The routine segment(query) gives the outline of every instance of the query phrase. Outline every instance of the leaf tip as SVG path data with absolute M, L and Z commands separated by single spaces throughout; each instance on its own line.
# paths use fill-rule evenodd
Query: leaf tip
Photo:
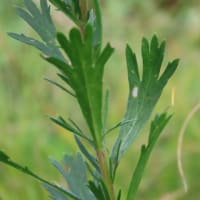
M 9 156 L 2 151 L 0 149 L 0 161 L 4 161 L 2 162 L 7 161 L 9 160 Z

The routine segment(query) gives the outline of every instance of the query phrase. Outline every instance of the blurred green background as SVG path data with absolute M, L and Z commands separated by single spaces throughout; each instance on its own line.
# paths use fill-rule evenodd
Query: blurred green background
M 124 50 L 127 42 L 132 46 L 141 61 L 140 52 L 140 45 L 142 36 L 149 38 L 155 33 L 161 38 L 167 41 L 165 64 L 169 60 L 177 57 L 181 58 L 180 66 L 165 90 L 155 111 L 159 113 L 171 105 L 171 90 L 175 87 L 175 104 L 169 111 L 174 112 L 174 116 L 159 141 L 148 165 L 137 198 L 139 200 L 200 200 L 200 135 L 199 130 L 200 112 L 196 113 L 189 125 L 184 138 L 182 156 L 185 173 L 188 181 L 189 191 L 185 195 L 178 172 L 176 153 L 178 134 L 186 117 L 196 103 L 200 102 L 200 61 L 200 2 L 196 0 L 185 1 L 181 0 L 102 0 L 104 20 L 104 42 L 110 41 L 116 50 L 114 55 L 107 65 L 105 79 L 105 88 L 109 88 L 111 92 L 109 122 L 110 126 L 120 120 L 123 115 L 128 89 Z M 5 32 L 22 32 L 35 37 L 35 33 L 15 14 L 15 5 L 21 5 L 23 0 L 2 0 L 0 7 L 0 149 L 4 150 L 15 160 L 28 166 L 42 176 L 50 180 L 62 183 L 63 179 L 49 162 L 48 157 L 52 156 L 60 161 L 64 153 L 72 153 L 76 148 L 72 137 L 62 129 L 50 122 L 46 116 L 60 114 L 66 118 L 70 116 L 83 126 L 85 126 L 76 104 L 71 100 L 73 99 L 43 80 L 44 77 L 55 78 L 55 69 L 41 59 L 37 50 L 9 38 Z M 48 195 L 39 184 L 30 178 L 0 163 L 0 200 L 25 200 L 48 199 Z M 133 170 L 137 159 L 140 146 L 146 140 L 148 125 L 123 159 L 117 180 L 117 184 L 126 190 Z M 62 16 L 53 11 L 55 20 L 58 25 L 58 30 L 69 30 L 71 24 Z M 114 132 L 108 144 L 109 147 L 113 139 L 118 132 Z

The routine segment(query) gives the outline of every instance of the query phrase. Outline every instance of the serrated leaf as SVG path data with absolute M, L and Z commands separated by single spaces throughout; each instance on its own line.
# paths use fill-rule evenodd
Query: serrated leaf
M 141 78 L 140 78 L 137 61 L 135 55 L 132 51 L 128 45 L 126 51 L 127 67 L 128 71 L 129 85 L 129 95 L 127 107 L 125 115 L 123 121 L 131 121 L 125 125 L 121 127 L 118 137 L 113 148 L 112 155 L 112 159 L 116 161 L 116 153 L 120 143 L 121 143 L 119 158 L 120 158 L 126 149 L 131 145 L 135 138 L 139 133 L 149 118 L 152 111 L 158 100 L 161 95 L 163 89 L 169 79 L 173 74 L 177 67 L 178 63 L 178 59 L 168 64 L 163 74 L 160 76 L 160 71 L 164 54 L 165 44 L 163 41 L 159 46 L 157 37 L 154 35 L 150 43 L 143 37 L 141 52 L 142 50 L 143 70 Z
M 41 11 L 32 0 L 24 0 L 25 8 L 26 9 L 18 8 L 17 9 L 17 14 L 33 28 L 38 34 L 43 41 L 44 42 L 41 42 L 37 40 L 30 37 L 28 37 L 22 34 L 8 33 L 9 36 L 22 42 L 33 46 L 41 51 L 46 55 L 56 57 L 64 61 L 65 60 L 56 44 L 56 29 L 51 18 L 50 13 L 50 8 L 48 5 L 46 0 L 40 0 L 40 3 Z

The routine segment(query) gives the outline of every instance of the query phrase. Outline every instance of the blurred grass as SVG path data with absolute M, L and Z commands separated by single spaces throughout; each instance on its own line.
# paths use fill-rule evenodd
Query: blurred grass
M 160 140 L 152 156 L 145 174 L 137 199 L 184 200 L 196 200 L 200 195 L 199 171 L 200 167 L 200 145 L 199 125 L 200 113 L 198 112 L 190 123 L 184 138 L 183 151 L 183 163 L 189 186 L 189 192 L 184 194 L 176 166 L 176 152 L 178 133 L 185 118 L 195 104 L 200 101 L 199 83 L 200 65 L 199 61 L 200 49 L 200 4 L 197 0 L 189 1 L 151 0 L 147 1 L 131 0 L 124 0 L 123 3 L 119 0 L 104 1 L 104 41 L 110 41 L 117 50 L 106 69 L 105 84 L 111 91 L 109 124 L 111 125 L 122 118 L 127 96 L 127 82 L 124 49 L 127 42 L 131 45 L 140 59 L 140 44 L 142 36 L 150 38 L 156 32 L 161 39 L 167 39 L 167 55 L 165 60 L 180 57 L 181 61 L 178 71 L 168 85 L 155 112 L 163 111 L 170 103 L 171 88 L 175 87 L 176 95 L 174 108 L 170 108 L 175 114 Z M 34 35 L 27 25 L 16 16 L 13 5 L 22 3 L 22 0 L 14 1 L 8 0 L 2 2 L 0 8 L 0 147 L 6 151 L 12 158 L 22 163 L 50 180 L 63 181 L 53 167 L 49 163 L 48 158 L 49 154 L 60 160 L 64 152 L 72 153 L 75 148 L 72 136 L 48 121 L 47 115 L 53 115 L 60 114 L 67 118 L 69 116 L 75 119 L 84 126 L 76 104 L 71 101 L 73 100 L 44 81 L 44 77 L 54 78 L 54 69 L 46 63 L 40 59 L 39 52 L 30 47 L 22 44 L 9 38 L 5 33 L 10 31 Z M 8 167 L 0 164 L 0 199 L 23 200 L 47 199 L 47 195 L 38 183 Z M 119 176 L 116 182 L 126 190 L 128 181 L 137 159 L 140 146 L 144 142 L 147 135 L 148 127 L 146 127 L 143 134 L 137 140 L 124 158 L 119 170 Z M 55 16 L 60 28 L 69 24 L 59 16 Z M 114 139 L 115 132 L 110 137 L 110 141 Z

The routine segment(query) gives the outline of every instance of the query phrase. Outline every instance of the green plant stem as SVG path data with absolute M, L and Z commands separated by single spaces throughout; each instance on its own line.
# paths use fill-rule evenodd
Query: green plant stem
M 164 113 L 159 116 L 156 116 L 154 120 L 153 122 L 152 120 L 150 131 L 148 145 L 142 145 L 141 150 L 140 156 L 135 170 L 134 171 L 129 188 L 126 200 L 134 200 L 140 183 L 146 166 L 153 149 L 162 131 L 170 119 L 172 115 L 168 116 L 166 115 L 168 114 Z
M 85 28 L 85 26 L 87 22 L 87 18 L 88 6 L 88 2 L 85 0 L 83 0 L 79 2 L 81 11 L 81 17 L 82 19 L 80 25 L 79 25 L 82 36 L 84 36 Z
M 104 182 L 107 188 L 109 194 L 110 200 L 116 200 L 115 193 L 112 180 L 111 181 L 111 177 L 109 171 L 108 164 L 106 158 L 106 156 L 103 150 L 101 149 L 99 150 L 97 150 L 97 156 L 99 163 L 102 176 Z
M 0 150 L 1 157 L 3 154 L 4 158 L 5 159 L 0 158 L 0 162 L 4 162 L 3 163 L 12 167 L 20 171 L 25 174 L 30 176 L 41 182 L 50 186 L 59 191 L 63 194 L 67 194 L 66 195 L 71 197 L 71 199 L 78 200 L 80 200 L 80 198 L 75 196 L 75 195 L 70 192 L 69 192 L 54 184 L 40 177 L 31 171 L 26 167 L 24 167 L 15 162 L 14 162 L 5 154 L 1 151 Z
M 141 152 L 139 160 L 133 175 L 132 178 L 130 185 L 130 187 L 128 191 L 128 194 L 126 200 L 134 200 L 135 198 L 136 193 L 137 193 L 140 182 L 145 168 L 151 152 L 151 148 L 147 147 L 146 148 L 144 144 L 141 149 Z
M 88 4 L 87 0 L 83 0 L 79 2 L 81 11 L 81 15 L 82 21 L 86 22 L 87 20 L 88 5 Z

